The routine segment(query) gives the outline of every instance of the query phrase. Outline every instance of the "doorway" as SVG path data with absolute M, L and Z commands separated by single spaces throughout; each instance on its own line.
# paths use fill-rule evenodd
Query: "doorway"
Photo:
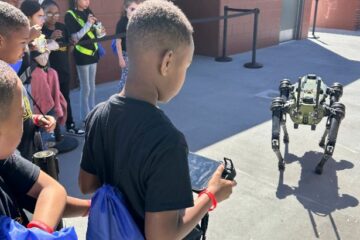
M 282 10 L 281 19 L 280 32 L 279 41 L 282 42 L 291 40 L 299 38 L 301 30 L 302 19 L 303 13 L 304 0 L 282 0 Z

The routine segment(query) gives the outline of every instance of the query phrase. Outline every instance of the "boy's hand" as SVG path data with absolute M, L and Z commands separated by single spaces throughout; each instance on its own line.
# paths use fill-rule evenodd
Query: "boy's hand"
M 51 35 L 51 39 L 54 39 L 55 40 L 63 37 L 62 32 L 61 30 L 55 30 Z
M 119 57 L 119 67 L 120 65 L 121 69 L 124 69 L 126 67 L 126 63 L 123 57 Z
M 55 118 L 49 115 L 45 115 L 45 117 L 41 116 L 40 115 L 38 122 L 39 120 L 39 126 L 40 126 L 47 132 L 53 132 L 56 126 L 56 122 Z
M 235 181 L 226 180 L 221 178 L 222 173 L 224 170 L 224 166 L 222 163 L 217 169 L 210 180 L 208 184 L 208 191 L 209 191 L 215 195 L 217 202 L 220 202 L 226 199 L 231 195 L 233 187 L 237 185 Z
M 30 42 L 39 37 L 40 37 L 41 33 L 42 35 L 41 26 L 37 25 L 33 25 L 30 29 L 29 42 Z

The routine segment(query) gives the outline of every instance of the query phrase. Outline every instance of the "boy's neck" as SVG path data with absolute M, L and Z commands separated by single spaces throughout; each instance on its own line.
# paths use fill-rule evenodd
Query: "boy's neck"
M 143 77 L 139 76 L 134 76 L 128 75 L 127 81 L 123 91 L 118 94 L 122 96 L 131 98 L 147 102 L 155 106 L 157 105 L 158 99 L 158 92 L 156 88 L 152 83 L 154 82 L 152 81 L 145 81 Z

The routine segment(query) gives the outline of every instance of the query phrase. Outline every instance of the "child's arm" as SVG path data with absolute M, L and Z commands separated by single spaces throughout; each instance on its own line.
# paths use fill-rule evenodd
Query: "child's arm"
M 65 207 L 66 201 L 66 191 L 62 185 L 42 171 L 40 171 L 39 177 L 27 194 L 37 200 L 32 220 L 39 221 L 53 228 L 56 227 L 61 217 Z
M 71 34 L 71 40 L 75 43 L 76 43 L 82 39 L 85 35 L 91 28 L 92 26 L 97 20 L 93 15 L 89 14 L 88 19 L 86 23 L 78 32 L 74 33 Z
M 100 181 L 97 176 L 90 173 L 80 168 L 80 170 L 78 180 L 80 191 L 84 194 L 90 194 L 96 191 L 101 185 Z
M 119 64 L 119 65 L 122 69 L 126 67 L 126 63 L 123 57 L 121 42 L 122 42 L 122 39 L 116 39 L 116 47 L 118 56 Z
M 63 217 L 67 218 L 76 217 L 85 216 L 88 214 L 90 206 L 90 200 L 86 200 L 72 197 L 68 196 L 67 198 L 66 205 L 63 215 Z
M 212 205 L 212 201 L 207 194 L 203 194 L 196 199 L 193 207 L 182 210 L 178 210 L 158 212 L 145 212 L 145 238 L 150 240 L 155 239 L 182 239 L 194 229 L 196 225 L 209 210 Z M 221 179 L 221 175 L 224 169 L 223 165 L 221 165 L 214 174 L 209 183 L 208 190 L 215 198 L 217 202 L 221 202 L 229 197 L 236 182 L 227 180 Z

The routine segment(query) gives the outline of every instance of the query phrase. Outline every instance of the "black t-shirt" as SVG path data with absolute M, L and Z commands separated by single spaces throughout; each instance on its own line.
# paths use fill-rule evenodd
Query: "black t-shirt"
M 57 42 L 60 46 L 59 50 L 53 51 L 51 52 L 49 57 L 50 65 L 53 68 L 57 71 L 62 71 L 68 73 L 70 72 L 69 67 L 68 52 L 68 48 L 69 40 L 70 38 L 67 30 L 64 24 L 57 22 L 55 25 L 55 30 L 54 30 L 49 29 L 45 24 L 42 30 L 47 39 L 51 39 L 51 37 L 52 33 L 56 30 L 58 30 L 62 31 L 63 38 L 56 39 Z
M 74 55 L 75 61 L 77 65 L 86 65 L 90 64 L 97 63 L 99 59 L 99 55 L 97 50 L 94 55 L 95 56 L 91 56 L 80 53 L 79 51 L 74 48 Z M 81 30 L 82 28 L 78 22 L 76 20 L 70 13 L 66 13 L 65 18 L 65 25 L 68 31 L 69 35 L 70 36 L 75 33 Z M 86 23 L 88 18 L 88 14 L 92 14 L 91 10 L 87 9 L 83 11 L 72 9 L 76 15 L 80 18 Z M 95 51 L 95 45 L 92 43 L 88 44 L 81 44 L 79 45 L 91 50 Z M 86 34 L 85 34 L 80 41 L 86 40 L 90 40 L 90 37 Z M 92 27 L 91 30 L 96 38 L 96 32 L 95 32 Z
M 0 160 L 0 215 L 4 215 L 8 216 L 24 225 L 28 224 L 28 220 L 22 209 L 23 208 L 22 201 L 23 198 L 30 199 L 26 194 L 32 187 L 39 177 L 40 172 L 40 168 L 16 154 L 12 154 L 8 159 L 4 160 Z
M 122 16 L 124 17 L 121 17 L 116 26 L 116 34 L 122 33 L 126 33 L 127 28 L 128 20 L 127 16 Z M 122 51 L 126 51 L 126 37 L 122 37 L 121 40 Z
M 115 186 L 123 193 L 129 206 L 129 210 L 140 230 L 144 232 L 144 222 L 145 212 L 155 212 L 182 209 L 193 206 L 193 200 L 187 159 L 188 149 L 186 141 L 182 133 L 175 128 L 163 111 L 146 102 L 114 95 L 107 101 L 98 105 L 88 116 L 86 124 L 86 133 L 81 164 L 81 168 L 87 172 L 98 176 L 101 182 Z

